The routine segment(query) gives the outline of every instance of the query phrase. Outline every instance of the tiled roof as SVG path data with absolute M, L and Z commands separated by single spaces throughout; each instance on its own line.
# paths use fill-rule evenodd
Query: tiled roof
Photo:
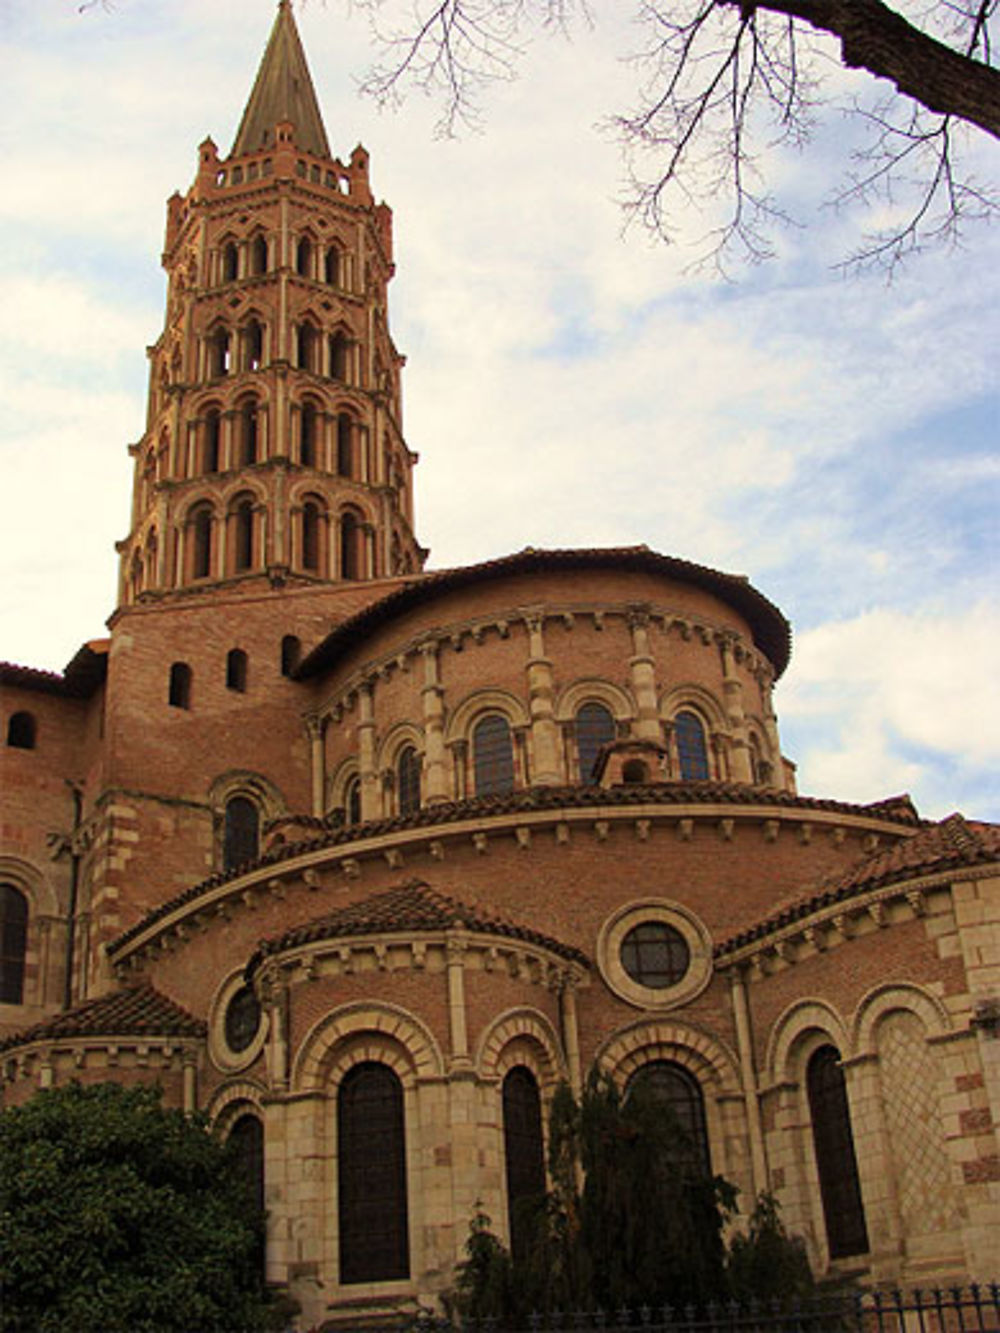
M 302 816 L 275 821 L 284 830 L 292 824 L 301 831 L 301 839 L 274 848 L 255 861 L 210 876 L 151 910 L 148 914 L 109 945 L 112 954 L 156 922 L 218 886 L 257 867 L 275 865 L 304 853 L 408 829 L 432 829 L 471 819 L 561 809 L 624 807 L 639 805 L 716 805 L 775 807 L 803 811 L 820 810 L 857 817 L 871 815 L 886 822 L 911 827 L 919 821 L 908 798 L 894 798 L 892 810 L 879 805 L 856 805 L 829 799 L 802 797 L 781 791 L 710 781 L 689 781 L 644 785 L 632 784 L 605 788 L 586 786 L 529 788 L 502 795 L 487 796 L 426 806 L 411 814 L 344 827 L 341 823 L 333 827 L 323 818 Z
M 107 660 L 107 640 L 96 640 L 81 647 L 62 673 L 30 667 L 8 662 L 0 662 L 0 684 L 56 695 L 81 698 L 88 697 L 106 676 Z
M 84 1003 L 0 1041 L 0 1051 L 37 1042 L 98 1036 L 204 1037 L 207 1025 L 148 984 L 139 984 Z
M 944 874 L 1000 860 L 1000 826 L 967 820 L 956 812 L 940 823 L 927 825 L 911 838 L 901 840 L 890 847 L 865 856 L 846 871 L 825 881 L 809 895 L 788 903 L 760 923 L 716 946 L 716 954 L 730 952 L 823 908 L 851 898 L 863 892 L 913 878 L 939 873 Z
M 336 628 L 308 655 L 295 674 L 299 679 L 314 675 L 331 666 L 340 655 L 384 623 L 443 592 L 512 575 L 557 569 L 585 569 L 618 568 L 659 574 L 707 590 L 742 614 L 750 624 L 756 645 L 768 657 L 779 677 L 787 666 L 791 648 L 791 627 L 779 609 L 751 585 L 745 577 L 725 573 L 678 558 L 657 553 L 644 546 L 545 550 L 530 548 L 499 559 L 418 576 L 399 590 L 374 603 Z
M 459 926 L 473 932 L 493 935 L 537 945 L 564 958 L 584 964 L 588 961 L 583 953 L 544 934 L 485 912 L 437 891 L 421 881 L 414 880 L 288 930 L 281 935 L 260 943 L 247 966 L 247 976 L 251 976 L 267 957 L 316 941 L 391 933 L 440 932 Z

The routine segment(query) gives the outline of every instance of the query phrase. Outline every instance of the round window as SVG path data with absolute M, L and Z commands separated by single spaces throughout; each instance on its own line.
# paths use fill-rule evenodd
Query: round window
M 260 1027 L 261 1017 L 260 1005 L 252 989 L 245 984 L 234 993 L 226 1008 L 224 1022 L 225 1041 L 231 1052 L 239 1054 L 247 1050 L 254 1041 Z
M 639 985 L 658 990 L 673 986 L 680 982 L 687 973 L 690 963 L 690 950 L 687 942 L 677 929 L 661 921 L 650 920 L 637 925 L 627 932 L 620 946 L 621 964 L 628 976 Z

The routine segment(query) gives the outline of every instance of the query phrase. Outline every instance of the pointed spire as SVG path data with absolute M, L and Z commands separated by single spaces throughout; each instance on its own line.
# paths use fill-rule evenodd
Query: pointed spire
M 300 149 L 320 157 L 331 157 L 322 117 L 289 0 L 280 0 L 277 16 L 232 148 L 231 157 L 256 152 L 273 145 L 275 128 L 279 122 L 290 121 L 295 125 L 295 141 Z

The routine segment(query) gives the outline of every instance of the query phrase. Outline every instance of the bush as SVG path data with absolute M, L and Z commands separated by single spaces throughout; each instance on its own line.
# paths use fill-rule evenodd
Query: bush
M 253 1201 L 242 1165 L 209 1131 L 204 1118 L 162 1108 L 160 1090 L 103 1084 L 89 1087 L 74 1085 L 41 1092 L 25 1105 L 0 1112 L 0 1329 L 5 1333 L 176 1333 L 193 1329 L 256 1333 L 269 1323 L 260 1262 L 263 1219 Z

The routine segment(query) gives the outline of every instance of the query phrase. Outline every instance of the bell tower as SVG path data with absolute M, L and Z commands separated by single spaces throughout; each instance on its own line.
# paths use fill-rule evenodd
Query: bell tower
M 391 210 L 372 199 L 367 152 L 358 145 L 346 164 L 332 155 L 289 0 L 282 1 L 230 155 L 222 160 L 211 138 L 201 144 L 197 177 L 186 195 L 168 200 L 164 266 L 169 277 L 165 329 L 151 351 L 146 433 L 130 450 L 135 460 L 131 528 L 120 544 L 119 605 L 265 581 L 274 586 L 375 579 L 419 571 L 426 555 L 413 533 L 412 470 L 417 460 L 402 435 L 400 375 L 403 362 L 387 328 L 387 285 L 393 274 Z

